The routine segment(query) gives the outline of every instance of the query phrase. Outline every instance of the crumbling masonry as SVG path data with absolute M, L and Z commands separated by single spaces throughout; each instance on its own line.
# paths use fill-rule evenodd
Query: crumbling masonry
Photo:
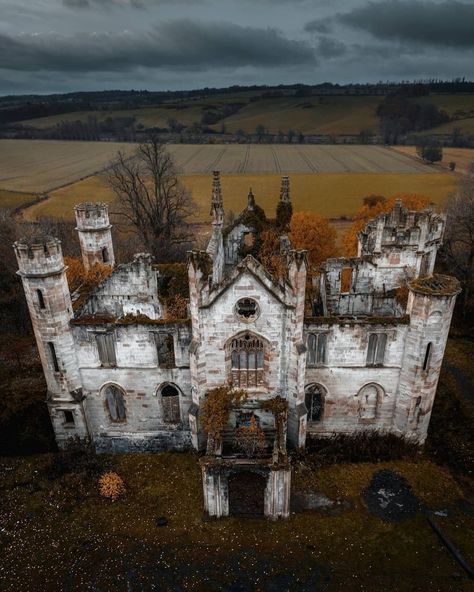
M 199 421 L 203 400 L 211 389 L 228 384 L 248 391 L 248 400 L 231 413 L 222 446 L 210 449 L 202 462 L 205 508 L 209 515 L 226 516 L 235 506 L 232 495 L 239 479 L 261 496 L 261 512 L 274 517 L 289 515 L 290 472 L 286 456 L 286 444 L 302 448 L 309 437 L 372 430 L 391 432 L 423 442 L 426 436 L 456 296 L 460 290 L 456 279 L 433 274 L 436 254 L 442 240 L 445 218 L 430 211 L 409 212 L 400 205 L 370 222 L 360 235 L 358 257 L 327 260 L 314 283 L 315 299 L 308 304 L 306 296 L 307 268 L 305 253 L 292 250 L 286 235 L 280 240 L 288 271 L 282 279 L 274 278 L 255 257 L 244 253 L 256 238 L 255 217 L 259 209 L 251 192 L 246 208 L 230 227 L 224 228 L 224 209 L 219 174 L 214 172 L 211 206 L 212 234 L 207 251 L 188 254 L 189 293 L 188 319 L 169 319 L 160 289 L 160 272 L 148 254 L 137 254 L 132 262 L 115 266 L 107 206 L 103 204 L 80 204 L 74 209 L 85 268 L 98 262 L 113 266 L 113 273 L 90 294 L 69 294 L 60 241 L 50 236 L 18 241 L 14 246 L 47 384 L 47 402 L 59 447 L 73 436 L 90 439 L 98 451 L 116 452 L 206 449 L 206 436 Z M 258 458 L 244 458 L 231 447 L 233 429 L 253 421 L 266 433 L 267 453 Z M 283 421 L 264 408 L 264 402 L 278 397 L 287 401 L 287 416 Z M 280 200 L 290 203 L 289 178 L 283 179 Z

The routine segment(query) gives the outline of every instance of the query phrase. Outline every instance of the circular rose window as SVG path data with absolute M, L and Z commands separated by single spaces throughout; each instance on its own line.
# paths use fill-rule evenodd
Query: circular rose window
M 258 303 L 254 300 L 250 298 L 241 298 L 236 304 L 235 310 L 238 316 L 242 321 L 246 322 L 250 322 L 256 319 L 259 315 L 259 308 Z

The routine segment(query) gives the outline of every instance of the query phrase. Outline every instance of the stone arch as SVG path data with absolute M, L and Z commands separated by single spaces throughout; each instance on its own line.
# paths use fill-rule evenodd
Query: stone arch
M 359 391 L 356 396 L 358 400 L 358 412 L 359 420 L 366 422 L 375 421 L 385 394 L 385 392 L 382 386 L 374 382 L 371 382 L 364 385 Z
M 105 409 L 111 422 L 114 423 L 124 423 L 127 421 L 126 392 L 124 388 L 115 383 L 107 383 L 102 386 L 100 391 L 104 404 Z
M 327 389 L 319 383 L 311 383 L 305 386 L 305 403 L 307 410 L 307 419 L 309 423 L 317 423 L 323 421 L 324 417 L 324 412 L 327 394 Z
M 269 366 L 268 362 L 269 356 L 270 345 L 267 339 L 253 331 L 249 330 L 245 330 L 238 333 L 229 338 L 225 344 L 225 354 L 227 373 L 230 383 L 234 386 L 240 388 L 262 388 L 266 387 Z
M 181 409 L 180 396 L 182 396 L 182 390 L 174 383 L 168 382 L 164 382 L 157 388 L 157 394 L 160 404 L 163 422 L 169 424 L 177 424 L 181 422 Z

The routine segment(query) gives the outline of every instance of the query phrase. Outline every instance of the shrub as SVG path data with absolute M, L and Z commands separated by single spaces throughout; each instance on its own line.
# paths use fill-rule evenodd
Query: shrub
M 449 163 L 449 167 L 450 171 L 454 171 L 456 167 L 456 162 L 452 161 Z
M 117 473 L 113 472 L 106 472 L 100 477 L 99 482 L 99 492 L 102 497 L 110 500 L 114 502 L 124 495 L 126 491 L 124 481 Z
M 388 433 L 364 431 L 354 435 L 339 434 L 329 438 L 313 438 L 308 440 L 306 448 L 307 452 L 312 453 L 312 464 L 319 466 L 342 463 L 378 462 L 405 459 L 413 459 L 420 450 L 419 446 L 416 442 L 404 439 L 394 434 Z
M 242 426 L 236 429 L 234 435 L 234 444 L 237 449 L 243 453 L 246 457 L 251 458 L 262 455 L 265 451 L 265 435 L 263 429 L 258 424 L 254 416 L 252 416 L 248 426 Z

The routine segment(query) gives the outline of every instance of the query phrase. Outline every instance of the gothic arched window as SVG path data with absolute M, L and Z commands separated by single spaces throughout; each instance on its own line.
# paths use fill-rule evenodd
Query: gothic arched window
M 124 391 L 116 385 L 108 385 L 105 389 L 104 393 L 107 407 L 111 421 L 117 423 L 126 421 L 126 411 Z
M 317 384 L 312 384 L 305 388 L 305 404 L 308 411 L 307 418 L 309 422 L 319 422 L 323 419 L 324 405 L 324 388 Z
M 264 385 L 264 345 L 263 340 L 249 333 L 244 334 L 231 340 L 231 382 L 234 387 L 245 388 L 254 388 Z
M 377 411 L 383 395 L 383 390 L 377 384 L 367 384 L 359 392 L 358 396 L 359 400 L 359 418 L 362 420 L 375 420 L 377 416 Z
M 179 391 L 177 387 L 171 384 L 167 384 L 160 389 L 163 414 L 163 421 L 166 423 L 179 423 L 181 420 L 180 410 Z

